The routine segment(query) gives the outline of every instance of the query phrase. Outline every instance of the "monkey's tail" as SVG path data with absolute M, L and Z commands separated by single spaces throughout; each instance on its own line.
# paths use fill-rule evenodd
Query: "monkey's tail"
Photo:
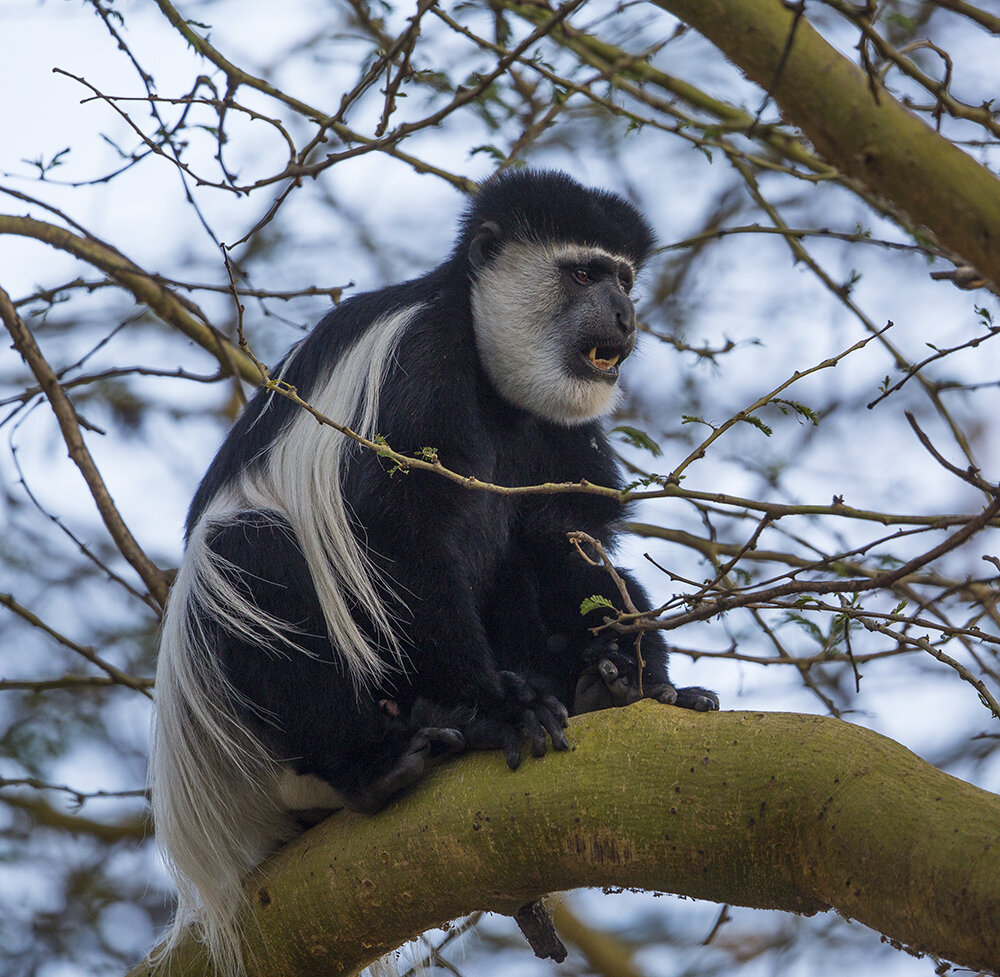
M 289 642 L 276 623 L 237 594 L 223 563 L 205 543 L 206 529 L 200 528 L 192 536 L 165 615 L 156 680 L 156 707 L 151 760 L 152 807 L 160 849 L 180 896 L 173 926 L 154 959 L 164 959 L 192 926 L 223 977 L 236 977 L 244 972 L 239 921 L 246 901 L 243 881 L 249 870 L 297 832 L 295 823 L 279 802 L 277 780 L 281 768 L 235 715 L 236 695 L 221 668 L 205 623 L 209 619 L 255 643 L 266 643 L 274 654 L 276 641 Z
M 160 848 L 179 893 L 178 911 L 160 958 L 174 949 L 189 925 L 193 925 L 223 977 L 235 977 L 242 972 L 240 920 L 246 901 L 242 880 L 251 869 L 300 830 L 280 800 L 280 766 L 239 718 L 240 700 L 219 663 L 212 632 L 221 629 L 268 655 L 307 653 L 295 644 L 294 629 L 257 608 L 236 583 L 241 573 L 207 545 L 213 531 L 243 511 L 273 511 L 286 518 L 306 560 L 334 646 L 356 691 L 372 683 L 405 654 L 394 630 L 395 612 L 404 604 L 372 564 L 352 522 L 349 503 L 342 495 L 342 478 L 356 445 L 344 436 L 316 423 L 311 414 L 300 410 L 257 462 L 230 476 L 192 530 L 164 620 L 156 682 L 156 709 L 151 762 L 152 806 Z M 420 306 L 407 306 L 376 320 L 324 374 L 311 395 L 316 408 L 331 419 L 349 419 L 362 435 L 375 438 L 379 415 L 379 394 L 393 368 L 399 344 Z M 375 641 L 357 624 L 356 614 L 370 621 Z

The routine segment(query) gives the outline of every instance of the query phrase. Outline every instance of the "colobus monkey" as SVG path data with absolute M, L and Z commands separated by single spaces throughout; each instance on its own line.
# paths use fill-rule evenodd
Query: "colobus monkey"
M 466 748 L 500 748 L 515 768 L 525 737 L 533 754 L 566 747 L 565 719 L 580 685 L 578 711 L 626 703 L 639 695 L 635 659 L 592 638 L 602 612 L 581 613 L 581 601 L 595 594 L 620 599 L 610 575 L 576 555 L 565 534 L 580 529 L 611 546 L 622 510 L 615 500 L 588 494 L 503 495 L 469 489 L 428 471 L 402 472 L 280 396 L 261 390 L 236 422 L 194 496 L 187 523 L 187 546 L 165 617 L 156 683 L 157 709 L 152 760 L 152 794 L 157 833 L 181 895 L 172 941 L 193 921 L 222 973 L 241 971 L 237 925 L 244 874 L 321 813 L 345 806 L 372 812 L 421 775 L 429 757 Z M 470 204 L 451 257 L 423 277 L 349 299 L 333 310 L 284 359 L 277 374 L 324 414 L 403 453 L 431 448 L 451 470 L 504 486 L 579 481 L 618 487 L 622 480 L 598 419 L 616 405 L 619 368 L 636 345 L 635 315 L 628 292 L 653 243 L 652 231 L 633 206 L 612 193 L 585 188 L 562 173 L 517 170 L 486 181 Z M 657 631 L 643 637 L 642 694 L 697 711 L 719 708 L 715 694 L 699 688 L 675 690 L 668 681 L 666 645 Z M 648 607 L 639 585 L 625 574 L 635 604 Z

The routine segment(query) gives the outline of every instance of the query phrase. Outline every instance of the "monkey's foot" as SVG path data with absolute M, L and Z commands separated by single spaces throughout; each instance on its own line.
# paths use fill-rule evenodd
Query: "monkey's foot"
M 717 694 L 709 690 L 699 687 L 688 687 L 677 689 L 666 683 L 649 690 L 648 697 L 664 703 L 701 712 L 718 710 L 720 706 Z
M 425 727 L 420 729 L 413 735 L 402 754 L 385 774 L 348 796 L 346 800 L 352 809 L 367 814 L 375 813 L 383 807 L 391 797 L 417 782 L 425 773 L 432 759 L 460 752 L 466 748 L 466 739 L 457 728 Z

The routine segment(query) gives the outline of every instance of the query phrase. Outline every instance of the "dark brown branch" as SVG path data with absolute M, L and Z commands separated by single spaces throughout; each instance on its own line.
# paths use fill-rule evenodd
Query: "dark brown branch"
M 106 527 L 124 557 L 135 569 L 153 597 L 161 607 L 165 606 L 169 584 L 169 576 L 155 565 L 145 554 L 124 522 L 84 441 L 77 416 L 72 404 L 60 385 L 57 376 L 42 354 L 34 339 L 15 309 L 6 291 L 0 288 L 0 316 L 12 338 L 14 347 L 32 371 L 49 402 L 58 422 L 70 456 L 80 471 L 89 489 Z
M 140 692 L 148 698 L 153 698 L 149 690 L 152 683 L 148 680 L 137 679 L 101 658 L 93 648 L 76 642 L 52 628 L 31 611 L 19 603 L 9 594 L 0 593 L 0 604 L 6 607 L 31 625 L 51 636 L 60 644 L 89 661 L 108 675 L 111 682 L 128 687 Z M 59 680 L 57 684 L 64 684 L 64 680 Z

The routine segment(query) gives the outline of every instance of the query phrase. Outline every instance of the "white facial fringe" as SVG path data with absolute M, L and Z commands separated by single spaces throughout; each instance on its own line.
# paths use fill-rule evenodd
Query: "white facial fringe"
M 511 403 L 535 415 L 569 426 L 584 423 L 613 411 L 621 395 L 617 385 L 574 376 L 567 368 L 565 334 L 546 325 L 559 322 L 561 286 L 559 279 L 559 262 L 571 261 L 583 263 L 597 255 L 619 261 L 628 260 L 595 247 L 515 241 L 505 245 L 474 282 L 471 291 L 475 337 L 481 361 L 496 389 Z
M 242 883 L 248 871 L 300 830 L 280 803 L 281 758 L 273 758 L 235 716 L 238 694 L 232 689 L 201 625 L 203 615 L 266 654 L 302 654 L 291 628 L 256 608 L 232 581 L 227 562 L 209 550 L 206 538 L 247 510 L 277 512 L 290 525 L 306 559 L 331 634 L 336 636 L 333 649 L 359 693 L 379 680 L 393 664 L 401 664 L 402 652 L 392 625 L 391 606 L 398 602 L 388 582 L 375 570 L 352 530 L 351 514 L 341 492 L 341 474 L 356 443 L 300 410 L 270 449 L 260 472 L 241 472 L 214 497 L 193 530 L 164 618 L 156 682 L 156 711 L 151 764 L 152 807 L 160 846 L 180 894 L 175 922 L 158 957 L 161 962 L 181 940 L 188 925 L 193 924 L 222 976 L 235 977 L 243 972 L 239 918 L 247 902 Z M 372 324 L 314 391 L 311 403 L 326 416 L 373 440 L 376 433 L 379 395 L 404 332 L 419 307 L 408 307 Z M 356 623 L 350 609 L 356 605 L 373 623 L 377 645 L 389 656 L 387 664 Z

